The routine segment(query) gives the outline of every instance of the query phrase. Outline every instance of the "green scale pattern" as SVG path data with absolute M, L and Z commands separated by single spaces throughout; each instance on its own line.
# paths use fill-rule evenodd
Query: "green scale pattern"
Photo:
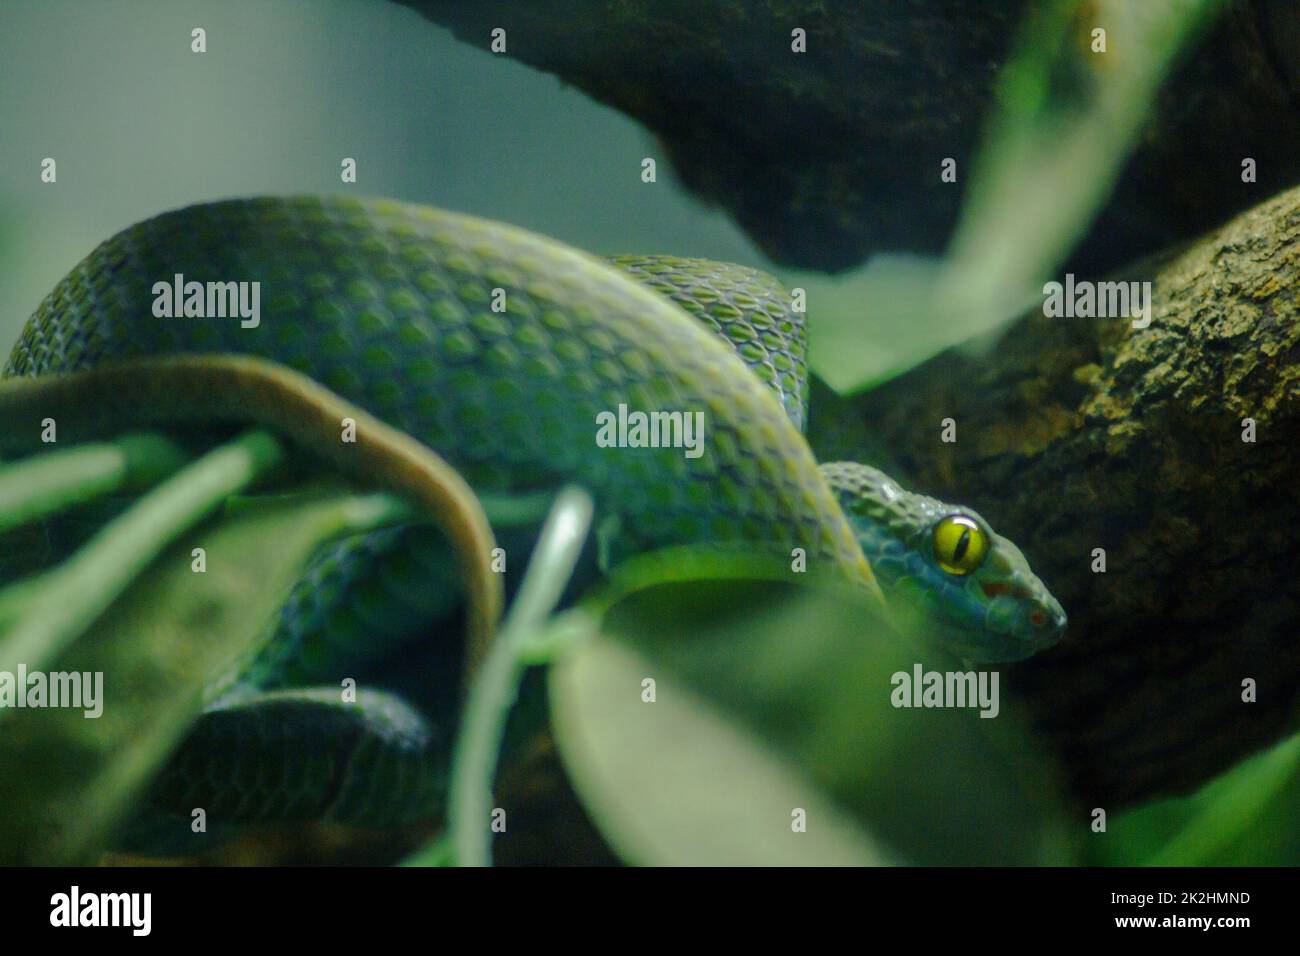
M 753 269 L 695 259 L 626 256 L 603 261 L 509 226 L 393 201 L 270 197 L 195 206 L 135 225 L 102 244 L 53 290 L 29 322 L 4 372 L 27 376 L 84 369 L 118 358 L 201 352 L 241 352 L 277 360 L 314 378 L 440 452 L 481 491 L 530 491 L 576 481 L 594 494 L 604 519 L 614 516 L 613 557 L 654 547 L 697 544 L 788 552 L 798 545 L 863 583 L 872 579 L 865 548 L 890 596 L 911 593 L 937 627 L 975 658 L 1017 659 L 1059 640 L 1065 616 L 1012 543 L 993 535 L 989 560 L 965 580 L 950 580 L 933 565 L 926 537 L 935 515 L 965 510 L 905 492 L 875 469 L 846 463 L 817 465 L 801 434 L 810 400 L 802 318 L 777 280 Z M 170 828 L 145 814 L 140 835 L 188 834 L 187 808 L 207 805 L 216 824 L 322 820 L 381 828 L 435 813 L 446 785 L 448 713 L 418 713 L 400 696 L 372 693 L 363 707 L 339 707 L 338 676 L 387 667 L 436 621 L 455 615 L 455 588 L 445 543 L 427 528 L 412 527 L 347 539 L 323 551 L 290 596 L 270 645 L 209 689 L 209 709 L 153 786 L 151 802 L 174 817 Z M 596 416 L 622 404 L 639 411 L 705 412 L 704 455 L 692 460 L 679 449 L 599 448 Z M 180 273 L 190 282 L 261 282 L 261 325 L 245 330 L 237 318 L 156 318 L 153 286 Z M 851 410 L 822 386 L 816 416 L 852 420 Z M 440 659 L 414 672 L 458 674 L 456 663 Z M 1036 608 L 1052 627 L 1036 633 L 1023 620 Z M 506 313 L 490 308 L 496 287 L 505 291 Z M 988 600 L 986 583 L 1019 595 Z
M 99 246 L 42 302 L 12 354 L 6 374 L 29 375 L 84 369 L 117 358 L 185 352 L 238 352 L 271 358 L 305 373 L 439 451 L 480 491 L 534 490 L 574 480 L 592 491 L 603 514 L 619 517 L 616 555 L 676 544 L 763 545 L 783 553 L 798 545 L 863 579 L 870 577 L 861 550 L 801 435 L 781 407 L 802 409 L 802 344 L 788 314 L 773 305 L 774 290 L 757 296 L 743 288 L 744 270 L 687 260 L 621 260 L 628 273 L 655 271 L 661 281 L 679 290 L 717 283 L 717 303 L 706 312 L 728 337 L 761 336 L 801 343 L 784 358 L 768 355 L 757 361 L 761 374 L 780 387 L 781 402 L 722 341 L 672 303 L 593 257 L 510 226 L 396 201 L 303 197 L 224 201 L 171 212 L 126 229 Z M 616 410 L 621 402 L 632 410 L 705 412 L 705 454 L 695 460 L 672 448 L 599 448 L 595 441 L 597 413 Z M 261 325 L 245 330 L 237 318 L 158 318 L 152 315 L 154 282 L 170 282 L 176 273 L 198 282 L 261 282 Z M 506 312 L 491 311 L 493 288 L 505 289 Z
M 754 374 L 777 394 L 792 423 L 802 432 L 807 422 L 808 395 L 804 313 L 793 311 L 790 293 L 771 275 L 748 267 L 716 261 L 665 256 L 622 256 L 609 258 L 610 263 L 639 283 L 669 299 L 729 343 Z

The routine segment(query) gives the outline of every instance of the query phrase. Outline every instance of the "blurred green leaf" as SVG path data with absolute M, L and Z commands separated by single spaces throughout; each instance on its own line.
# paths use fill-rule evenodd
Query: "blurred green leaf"
M 863 266 L 848 272 L 830 276 L 805 270 L 771 267 L 787 287 L 806 290 L 810 320 L 809 359 L 812 370 L 838 393 L 847 395 L 868 389 L 905 372 L 971 334 L 964 326 L 964 317 L 945 313 L 936 298 L 936 289 L 943 267 L 941 259 L 902 255 L 878 254 Z M 826 417 L 824 410 L 818 409 L 813 418 Z
M 946 260 L 882 254 L 852 273 L 830 276 L 790 269 L 777 269 L 786 286 L 806 288 L 814 331 L 810 354 L 812 369 L 843 396 L 866 390 L 903 373 L 945 350 L 994 332 L 1009 320 L 1041 302 L 1041 285 L 1067 257 L 1107 198 L 1174 59 L 1189 47 L 1225 3 L 1219 0 L 1046 0 L 1030 9 L 1013 53 L 1001 72 L 981 149 L 974 160 L 963 209 Z M 1107 52 L 1093 54 L 1091 31 L 1097 26 L 1107 30 Z
M 185 540 L 166 550 L 89 630 L 58 657 L 49 671 L 103 674 L 102 716 L 88 719 L 82 709 L 20 709 L 8 713 L 0 745 L 0 863 L 93 863 L 116 823 L 195 719 L 210 683 L 263 641 L 278 607 L 318 546 L 331 538 L 410 517 L 403 503 L 387 495 L 356 496 L 337 491 L 313 497 L 277 498 L 186 534 Z M 193 572 L 191 550 L 198 541 L 206 549 L 206 573 Z
M 889 629 L 871 603 L 790 584 L 788 579 L 674 582 L 627 593 L 607 611 L 600 639 L 588 642 L 552 669 L 551 687 L 556 737 L 572 780 L 597 825 L 627 860 L 644 863 L 841 863 L 1006 864 L 1065 863 L 1072 859 L 1058 777 L 1050 763 L 1036 750 L 1003 684 L 997 719 L 982 719 L 971 709 L 897 709 L 891 705 L 892 676 L 921 664 L 925 670 L 969 670 L 946 655 L 903 639 Z M 807 811 L 807 833 L 792 832 L 794 809 Z M 643 679 L 655 680 L 656 702 L 642 702 Z
M 827 798 L 807 775 L 734 720 L 686 687 L 674 687 L 653 705 L 653 720 L 641 719 L 640 681 L 658 667 L 618 641 L 602 641 L 590 647 L 558 671 L 553 688 L 561 704 L 556 717 L 584 791 L 599 814 L 601 825 L 630 861 L 652 864 L 878 865 L 889 861 L 851 815 Z M 793 808 L 802 808 L 809 822 L 806 833 L 792 831 Z M 670 753 L 663 745 L 676 742 Z
M 1240 763 L 1190 796 L 1157 801 L 1126 813 L 1111 822 L 1107 835 L 1090 842 L 1098 857 L 1097 862 L 1118 865 L 1193 866 L 1272 865 L 1300 865 L 1300 734 Z
M 997 93 L 998 103 L 986 134 L 951 251 L 949 273 L 942 285 L 947 314 L 963 316 L 964 337 L 989 328 L 1014 314 L 1060 264 L 1105 201 L 1176 56 L 1189 46 L 1223 6 L 1223 0 L 1048 0 L 1026 20 L 1018 50 L 1001 72 Z M 1093 29 L 1105 29 L 1106 52 L 1093 52 Z

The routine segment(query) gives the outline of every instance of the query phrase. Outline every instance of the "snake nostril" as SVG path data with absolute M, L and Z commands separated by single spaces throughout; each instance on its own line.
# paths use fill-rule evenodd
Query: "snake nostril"
M 1029 613 L 1029 620 L 1033 626 L 1040 629 L 1046 626 L 1048 622 L 1048 617 L 1041 609 L 1035 609 Z

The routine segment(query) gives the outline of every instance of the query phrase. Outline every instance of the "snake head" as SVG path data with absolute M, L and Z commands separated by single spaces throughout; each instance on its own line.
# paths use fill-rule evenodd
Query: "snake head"
M 861 464 L 837 462 L 821 465 L 821 472 L 835 492 L 890 604 L 919 612 L 929 630 L 961 656 L 973 661 L 1011 661 L 1026 658 L 1060 641 L 1067 622 L 1065 611 L 1031 569 L 1017 545 L 995 533 L 986 520 L 972 510 L 906 491 L 881 471 Z

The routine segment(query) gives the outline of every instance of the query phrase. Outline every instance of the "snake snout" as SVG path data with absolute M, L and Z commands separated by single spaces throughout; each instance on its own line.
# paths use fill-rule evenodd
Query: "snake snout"
M 1027 582 L 1016 581 L 993 587 L 993 599 L 987 604 L 984 628 L 991 635 L 1000 635 L 1000 640 L 990 640 L 989 652 L 1005 660 L 1014 660 L 1033 655 L 1059 642 L 1064 635 L 1067 621 L 1066 614 L 1057 600 L 1041 586 L 1033 587 Z M 988 588 L 982 588 L 987 594 Z
M 1057 643 L 1064 635 L 1068 619 L 1064 610 L 1056 600 L 1049 595 L 1046 600 L 1039 603 L 1030 610 L 1026 616 L 1028 622 L 1034 633 L 1035 642 L 1044 647 Z

